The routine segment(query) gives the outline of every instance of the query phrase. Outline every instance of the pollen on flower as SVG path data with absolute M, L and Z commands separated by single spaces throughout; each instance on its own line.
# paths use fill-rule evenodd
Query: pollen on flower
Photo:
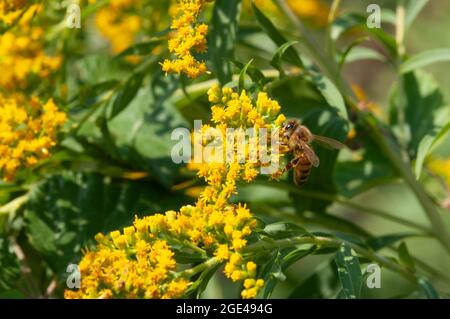
M 26 89 L 29 77 L 33 76 L 41 78 L 45 78 L 52 72 L 58 69 L 63 59 L 59 56 L 52 56 L 44 52 L 42 43 L 44 36 L 43 28 L 30 25 L 27 16 L 23 16 L 20 21 L 18 26 L 0 35 L 0 68 L 2 71 L 0 74 L 0 85 L 10 91 L 18 89 Z M 26 11 L 38 10 L 35 5 Z
M 49 100 L 43 105 L 38 101 L 34 99 L 28 100 L 23 96 L 19 94 L 14 94 L 10 96 L 0 95 L 0 176 L 5 180 L 10 181 L 14 179 L 18 170 L 24 166 L 30 167 L 35 165 L 41 160 L 49 156 L 49 150 L 56 144 L 57 134 L 61 126 L 65 123 L 66 119 L 65 113 L 59 111 L 53 100 Z
M 246 204 L 235 204 L 230 200 L 237 192 L 237 183 L 249 183 L 258 176 L 262 163 L 249 163 L 250 150 L 246 147 L 243 162 L 239 161 L 236 155 L 231 162 L 217 160 L 212 154 L 209 161 L 191 167 L 198 170 L 198 174 L 206 183 L 195 204 L 182 206 L 178 211 L 170 211 L 135 219 L 133 226 L 124 228 L 122 232 L 114 231 L 108 236 L 96 236 L 98 243 L 96 249 L 85 254 L 80 265 L 82 272 L 82 286 L 78 293 L 67 292 L 67 297 L 86 298 L 98 298 L 104 296 L 113 296 L 151 298 L 172 298 L 183 297 L 191 283 L 189 275 L 181 271 L 175 261 L 175 249 L 206 253 L 209 257 L 225 263 L 224 274 L 233 281 L 244 281 L 243 298 L 254 298 L 262 288 L 264 282 L 257 278 L 257 265 L 242 253 L 258 223 Z M 205 146 L 214 141 L 216 134 L 204 134 L 211 130 L 224 134 L 228 128 L 243 129 L 254 127 L 276 130 L 280 128 L 273 123 L 280 117 L 280 105 L 264 93 L 253 97 L 245 91 L 239 94 L 232 89 L 215 86 L 209 90 L 209 100 L 215 104 L 215 112 L 221 112 L 220 116 L 212 114 L 215 126 L 205 125 L 197 132 L 193 132 L 194 140 Z M 102 262 L 112 275 L 104 276 L 100 269 Z M 237 141 L 233 141 L 232 151 L 236 149 Z M 126 273 L 120 273 L 120 269 L 127 269 Z M 144 256 L 150 256 L 148 261 Z
M 182 73 L 191 78 L 195 78 L 207 72 L 206 64 L 202 61 L 198 61 L 194 56 L 195 53 L 204 53 L 207 49 L 207 43 L 206 36 L 208 32 L 208 26 L 198 22 L 199 16 L 205 5 L 208 0 L 180 0 L 178 3 L 177 11 L 174 15 L 174 19 L 171 26 L 174 31 L 173 36 L 168 43 L 168 49 L 176 57 L 171 60 L 167 59 L 161 63 L 162 70 L 167 73 Z

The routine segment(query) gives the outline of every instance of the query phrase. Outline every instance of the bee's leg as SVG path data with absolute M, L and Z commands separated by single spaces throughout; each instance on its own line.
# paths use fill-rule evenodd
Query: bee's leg
M 295 157 L 297 158 L 292 159 L 285 167 L 272 175 L 272 179 L 277 179 L 281 176 L 286 172 L 295 167 L 299 163 L 300 157 Z

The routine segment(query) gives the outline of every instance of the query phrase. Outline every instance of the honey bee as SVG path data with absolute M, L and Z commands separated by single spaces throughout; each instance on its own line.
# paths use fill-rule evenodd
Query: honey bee
M 319 143 L 323 146 L 333 149 L 341 149 L 345 146 L 336 140 L 326 137 L 312 134 L 310 130 L 306 126 L 302 125 L 296 120 L 290 120 L 283 125 L 280 132 L 281 138 L 281 145 L 288 148 L 293 153 L 294 157 L 281 172 L 276 175 L 280 175 L 293 168 L 294 170 L 294 180 L 295 184 L 300 186 L 306 183 L 311 172 L 312 166 L 317 167 L 319 166 L 320 162 L 319 158 L 311 147 L 311 143 L 314 141 Z

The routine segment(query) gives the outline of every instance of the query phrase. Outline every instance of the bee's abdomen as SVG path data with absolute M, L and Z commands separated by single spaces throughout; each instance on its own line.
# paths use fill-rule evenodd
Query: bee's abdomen
M 307 158 L 303 157 L 301 157 L 298 164 L 298 167 L 296 167 L 295 178 L 295 182 L 300 186 L 304 184 L 305 184 L 309 177 L 312 168 L 312 164 Z

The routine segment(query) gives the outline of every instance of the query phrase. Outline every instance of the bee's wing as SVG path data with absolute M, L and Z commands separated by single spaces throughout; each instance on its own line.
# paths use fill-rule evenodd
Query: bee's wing
M 318 167 L 320 163 L 319 157 L 315 154 L 314 150 L 308 145 L 302 141 L 301 143 L 302 147 L 302 151 L 303 153 L 306 157 L 312 164 L 314 167 Z
M 345 147 L 345 145 L 338 141 L 334 139 L 322 136 L 314 135 L 313 136 L 313 140 L 319 143 L 320 145 L 332 150 L 337 149 L 341 149 Z

